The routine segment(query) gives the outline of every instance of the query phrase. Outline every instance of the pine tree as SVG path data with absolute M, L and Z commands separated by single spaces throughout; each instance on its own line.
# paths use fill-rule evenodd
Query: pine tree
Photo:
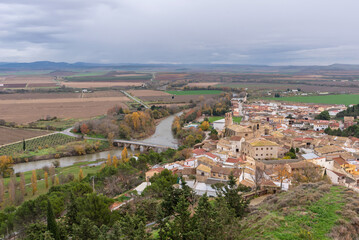
M 33 195 L 35 195 L 37 191 L 37 181 L 36 170 L 33 170 L 32 173 L 31 181 L 32 191 Z
M 83 171 L 80 167 L 79 174 L 79 181 L 80 181 L 84 178 Z
M 55 240 L 60 240 L 60 235 L 59 230 L 57 226 L 57 224 L 50 201 L 48 199 L 47 202 L 47 228 L 52 234 Z
M 71 191 L 70 199 L 70 203 L 67 209 L 66 220 L 68 226 L 70 227 L 74 224 L 78 224 L 79 223 L 77 219 L 78 208 L 77 205 L 75 197 L 73 193 Z

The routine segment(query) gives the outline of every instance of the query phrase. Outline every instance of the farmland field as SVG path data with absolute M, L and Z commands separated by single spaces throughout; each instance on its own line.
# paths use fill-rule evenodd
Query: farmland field
M 50 132 L 45 131 L 35 130 L 31 130 L 14 128 L 0 127 L 0 145 L 6 144 L 23 140 L 24 139 L 26 139 L 40 136 L 48 134 Z
M 53 134 L 45 136 L 27 140 L 25 140 L 26 150 L 27 151 L 32 151 L 40 149 L 38 148 L 43 148 L 52 147 L 58 145 L 62 145 L 77 140 L 77 138 L 72 137 L 59 133 L 55 133 L 57 134 Z M 3 155 L 7 155 L 11 156 L 22 151 L 23 147 L 23 143 L 21 142 L 17 142 L 19 143 L 16 143 L 0 147 L 0 156 Z
M 57 83 L 54 79 L 54 77 L 46 75 L 34 75 L 36 76 L 31 75 L 17 76 L 11 75 L 13 76 L 4 76 L 0 77 L 0 80 L 1 88 L 45 88 L 43 87 L 51 88 L 58 87 Z
M 205 87 L 217 85 L 220 83 L 218 82 L 193 82 L 186 84 L 190 87 Z
M 201 95 L 216 94 L 220 94 L 223 92 L 219 90 L 189 90 L 187 91 L 165 91 L 168 93 L 174 95 Z
M 175 95 L 172 99 L 172 95 L 167 92 L 162 91 L 146 90 L 129 90 L 131 91 L 127 91 L 132 95 L 141 99 L 141 100 L 146 102 L 150 104 L 157 104 L 155 105 L 162 104 L 178 104 L 187 103 L 191 101 L 191 100 L 195 101 L 199 99 L 201 95 Z
M 357 94 L 342 94 L 340 95 L 334 95 L 314 96 L 295 96 L 291 97 L 271 98 L 265 98 L 267 99 L 281 101 L 295 102 L 308 103 L 312 103 L 333 104 L 343 104 L 347 105 L 354 104 L 359 104 L 359 95 Z
M 116 105 L 125 106 L 125 103 L 130 100 L 118 91 L 100 91 L 102 92 L 87 93 L 83 94 L 79 93 L 69 93 L 51 94 L 45 93 L 9 94 L 0 95 L 0 112 L 1 114 L 0 119 L 3 119 L 9 122 L 24 123 L 29 123 L 48 116 L 60 118 L 89 118 L 105 114 L 108 109 Z
M 67 87 L 78 88 L 98 88 L 117 87 L 136 86 L 140 86 L 144 83 L 140 82 L 117 82 L 106 82 L 103 81 L 99 82 L 62 82 L 62 86 L 63 85 Z

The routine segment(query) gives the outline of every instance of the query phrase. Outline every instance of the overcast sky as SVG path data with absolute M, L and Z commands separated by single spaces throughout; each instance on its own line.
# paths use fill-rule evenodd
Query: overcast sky
M 120 63 L 224 63 L 286 65 L 301 65 L 343 63 L 352 63 L 359 64 L 359 0 L 354 0 L 0 0 L 0 62 L 24 62 L 44 60 L 73 62 Z

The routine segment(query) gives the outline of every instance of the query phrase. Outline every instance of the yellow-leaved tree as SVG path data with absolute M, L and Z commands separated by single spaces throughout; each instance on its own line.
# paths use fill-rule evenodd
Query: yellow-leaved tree
M 116 156 L 113 156 L 113 158 L 112 162 L 114 167 L 117 168 L 118 162 L 118 160 Z
M 111 156 L 112 155 L 108 154 L 107 162 L 107 166 L 111 166 L 112 165 Z
M 126 147 L 124 147 L 123 151 L 121 153 L 121 158 L 123 162 L 127 162 L 128 152 Z
M 80 167 L 79 174 L 79 181 L 80 181 L 84 178 L 83 171 Z
M 7 156 L 3 155 L 5 156 L 0 156 L 0 175 L 3 177 L 7 177 L 11 175 L 12 172 L 13 174 L 13 160 L 11 156 Z
M 200 124 L 200 128 L 204 131 L 207 131 L 209 129 L 209 125 L 210 126 L 208 121 L 203 121 L 201 125 Z
M 138 113 L 139 112 L 133 112 L 131 117 L 134 130 L 138 130 L 140 126 L 140 117 Z
M 55 185 L 59 185 L 59 179 L 57 175 L 55 178 Z
M 36 170 L 33 170 L 32 172 L 31 181 L 32 191 L 33 195 L 35 195 L 37 191 L 37 179 Z
M 46 170 L 44 174 L 45 186 L 47 190 L 49 186 L 48 179 L 48 173 Z

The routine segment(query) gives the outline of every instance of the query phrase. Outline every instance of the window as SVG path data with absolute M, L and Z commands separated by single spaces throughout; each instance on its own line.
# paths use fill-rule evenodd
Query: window
M 266 148 L 267 151 L 269 148 Z
M 204 176 L 204 172 L 203 173 L 202 171 L 201 176 Z
M 255 155 L 258 156 L 258 154 Z
M 263 154 L 260 155 L 263 156 Z
M 255 149 L 258 150 L 258 148 Z
M 216 176 L 215 172 L 214 174 L 213 172 L 213 176 Z
M 260 149 L 263 150 L 263 148 Z
M 272 146 L 270 149 L 273 150 Z

